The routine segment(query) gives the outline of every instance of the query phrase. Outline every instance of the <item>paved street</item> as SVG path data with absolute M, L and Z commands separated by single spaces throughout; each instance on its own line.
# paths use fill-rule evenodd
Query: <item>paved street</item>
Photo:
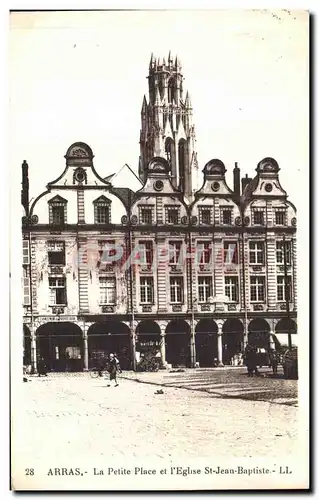
M 108 388 L 106 379 L 93 379 L 89 373 L 69 374 L 50 374 L 46 377 L 31 376 L 28 383 L 23 384 L 20 392 L 18 422 L 13 421 L 14 439 L 18 446 L 18 467 L 20 476 L 27 467 L 32 467 L 38 474 L 37 478 L 26 478 L 28 485 L 41 477 L 48 481 L 47 472 L 50 467 L 77 466 L 81 464 L 100 467 L 104 464 L 122 466 L 132 460 L 136 463 L 149 464 L 156 462 L 165 464 L 177 462 L 182 465 L 200 460 L 230 460 L 257 459 L 259 466 L 261 460 L 279 461 L 280 457 L 297 456 L 302 445 L 298 435 L 298 407 L 286 403 L 289 398 L 294 402 L 296 395 L 296 382 L 266 378 L 247 379 L 244 369 L 188 370 L 183 373 L 124 373 L 120 379 L 120 387 Z M 263 398 L 267 395 L 270 401 L 255 401 L 250 398 L 253 393 Z M 279 404 L 279 386 L 283 396 L 283 404 Z M 80 482 L 74 483 L 72 487 L 80 489 Z M 136 382 L 136 376 L 147 383 Z M 57 482 L 51 482 L 53 488 L 57 488 Z M 96 481 L 97 488 L 103 484 Z M 160 389 L 164 394 L 155 394 Z
M 273 453 L 274 439 L 280 438 L 280 450 L 289 451 L 293 445 L 293 439 L 296 434 L 296 424 L 297 408 L 283 404 L 245 400 L 252 395 L 274 395 L 269 386 L 281 384 L 285 402 L 289 393 L 293 401 L 296 394 L 296 382 L 260 378 L 250 379 L 244 376 L 244 370 L 224 371 L 216 370 L 169 374 L 165 372 L 133 374 L 124 373 L 124 377 L 139 377 L 158 383 L 162 380 L 171 387 L 163 387 L 164 395 L 154 394 L 160 387 L 150 384 L 141 383 L 122 377 L 118 388 L 108 388 L 105 380 L 91 378 L 89 374 L 61 375 L 49 374 L 47 378 L 30 377 L 31 382 L 23 385 L 26 449 L 32 448 L 40 456 L 43 451 L 44 442 L 57 451 L 62 446 L 63 450 L 76 454 L 93 447 L 97 456 L 105 454 L 117 455 L 148 456 L 156 455 L 164 457 L 177 451 L 178 456 L 202 454 L 210 455 L 213 447 L 216 453 L 226 455 L 230 452 L 238 456 L 249 456 L 254 454 L 265 455 Z M 49 442 L 48 430 L 52 426 L 58 441 Z M 185 390 L 174 386 L 183 386 L 197 390 Z M 38 432 L 26 432 L 28 426 Z M 267 415 L 267 429 L 263 426 Z M 239 399 L 232 399 L 229 395 L 235 395 Z
M 246 367 L 235 368 L 231 367 L 226 367 L 218 369 L 199 369 L 193 370 L 187 369 L 181 373 L 175 370 L 152 373 L 145 372 L 139 373 L 124 373 L 123 376 L 128 378 L 135 379 L 144 382 L 159 384 L 168 387 L 174 387 L 206 392 L 213 397 L 251 400 L 266 401 L 276 404 L 280 404 L 297 406 L 298 399 L 297 388 L 297 381 L 284 379 L 282 371 L 279 367 L 278 374 L 274 376 L 271 369 L 267 368 L 259 369 L 260 375 L 248 379 Z

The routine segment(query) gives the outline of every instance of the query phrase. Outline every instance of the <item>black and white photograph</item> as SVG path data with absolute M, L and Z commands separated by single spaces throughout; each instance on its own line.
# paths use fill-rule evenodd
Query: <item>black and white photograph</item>
M 173 10 L 15 11 L 10 13 L 9 46 L 9 138 L 11 246 L 10 250 L 11 488 L 16 491 L 46 491 L 307 490 L 309 486 L 309 234 L 307 225 L 309 169 L 309 13 L 304 10 Z

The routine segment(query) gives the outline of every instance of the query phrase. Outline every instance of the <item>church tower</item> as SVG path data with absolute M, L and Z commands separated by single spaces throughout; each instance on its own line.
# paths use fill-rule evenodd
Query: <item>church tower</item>
M 169 52 L 167 63 L 164 57 L 162 61 L 151 56 L 149 67 L 148 84 L 149 89 L 148 102 L 145 95 L 144 97 L 141 112 L 139 175 L 143 183 L 146 176 L 146 169 L 149 162 L 154 156 L 161 156 L 169 161 L 173 186 L 182 191 L 187 199 L 191 201 L 193 192 L 198 189 L 197 181 L 198 173 L 195 132 L 195 128 L 193 124 L 192 107 L 189 93 L 184 94 L 182 68 L 178 58 L 173 59 Z

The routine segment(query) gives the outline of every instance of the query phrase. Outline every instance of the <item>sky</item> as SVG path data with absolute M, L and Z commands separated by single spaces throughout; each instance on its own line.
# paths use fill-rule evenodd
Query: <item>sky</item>
M 167 58 L 169 50 L 181 60 L 184 77 L 184 89 L 189 91 L 192 101 L 200 171 L 211 158 L 221 158 L 227 169 L 227 180 L 231 188 L 234 162 L 238 162 L 242 175 L 254 176 L 257 163 L 266 156 L 274 157 L 279 162 L 281 184 L 296 207 L 302 198 L 301 187 L 309 168 L 308 92 L 308 14 L 304 11 L 230 10 L 182 11 L 165 11 L 43 12 L 11 13 L 9 49 L 9 149 L 11 182 L 20 189 L 22 160 L 28 160 L 30 177 L 30 199 L 43 192 L 47 183 L 57 178 L 64 169 L 66 149 L 74 142 L 82 141 L 90 145 L 95 155 L 94 164 L 98 174 L 105 176 L 117 171 L 125 162 L 137 172 L 139 152 L 140 114 L 143 96 L 147 91 L 147 78 L 150 55 Z

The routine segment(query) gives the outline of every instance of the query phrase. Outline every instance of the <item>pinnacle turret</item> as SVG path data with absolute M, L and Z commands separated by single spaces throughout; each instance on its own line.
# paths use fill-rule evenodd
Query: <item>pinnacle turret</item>
M 189 109 L 192 108 L 191 99 L 188 91 L 187 90 L 185 101 L 185 107 Z
M 147 109 L 147 103 L 146 96 L 144 95 L 142 104 L 141 113 L 145 113 Z

